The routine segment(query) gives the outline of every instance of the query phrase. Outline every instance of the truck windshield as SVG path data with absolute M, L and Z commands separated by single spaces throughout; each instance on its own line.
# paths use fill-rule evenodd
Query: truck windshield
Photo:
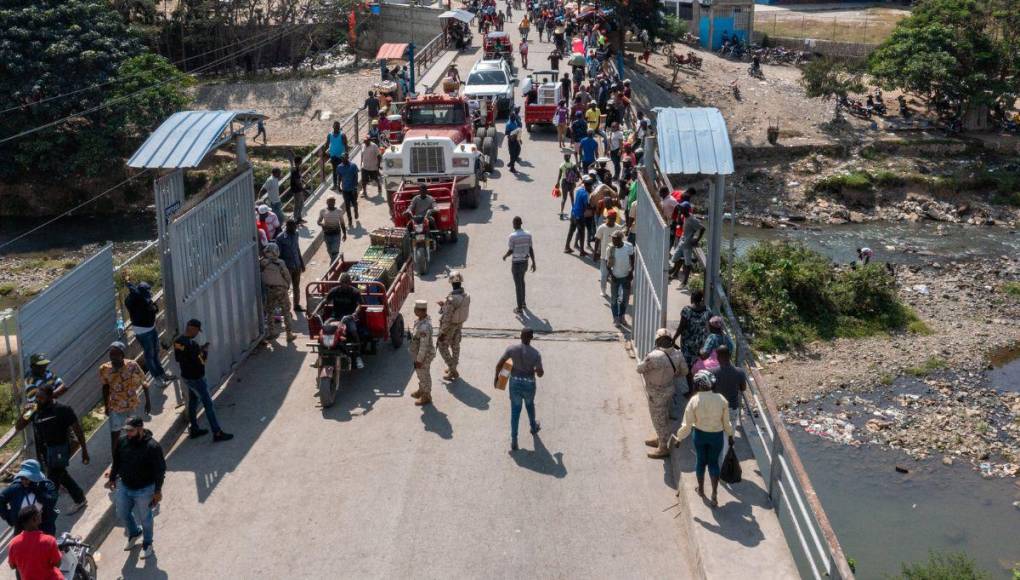
M 465 122 L 465 114 L 463 104 L 431 104 L 426 106 L 417 106 L 409 107 L 407 122 L 409 126 L 430 125 L 459 125 Z
M 467 82 L 468 85 L 507 85 L 507 79 L 505 73 L 500 70 L 484 70 L 472 72 L 469 76 Z

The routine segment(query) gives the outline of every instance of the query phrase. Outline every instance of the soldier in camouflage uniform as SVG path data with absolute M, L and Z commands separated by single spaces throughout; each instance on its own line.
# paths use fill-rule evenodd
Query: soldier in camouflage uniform
M 643 376 L 648 399 L 649 409 L 656 436 L 646 441 L 645 444 L 656 449 L 647 453 L 650 458 L 659 459 L 670 456 L 668 446 L 670 434 L 669 414 L 675 389 L 676 378 L 686 376 L 688 372 L 687 366 L 682 353 L 673 346 L 672 337 L 667 329 L 659 329 L 656 334 L 655 348 L 647 354 L 637 367 L 637 372 Z
M 290 273 L 286 265 L 280 257 L 279 247 L 274 243 L 268 243 L 265 248 L 263 257 L 260 262 L 262 283 L 266 287 L 265 316 L 268 329 L 273 327 L 273 317 L 277 308 L 281 311 L 287 334 L 287 341 L 294 341 L 297 337 L 292 331 L 290 316 L 290 309 L 291 305 L 289 295 L 291 280 Z
M 417 400 L 415 404 L 421 406 L 432 403 L 430 365 L 436 353 L 433 343 L 433 328 L 427 312 L 427 302 L 423 300 L 416 300 L 414 310 L 417 320 L 413 323 L 409 348 L 410 352 L 414 359 L 414 367 L 419 383 L 419 389 L 410 395 Z
M 463 276 L 459 271 L 452 271 L 448 277 L 453 289 L 444 301 L 439 302 L 440 312 L 439 334 L 437 340 L 437 349 L 448 367 L 443 377 L 446 381 L 456 381 L 459 377 L 457 367 L 459 360 L 463 325 L 469 315 L 470 297 L 462 288 Z

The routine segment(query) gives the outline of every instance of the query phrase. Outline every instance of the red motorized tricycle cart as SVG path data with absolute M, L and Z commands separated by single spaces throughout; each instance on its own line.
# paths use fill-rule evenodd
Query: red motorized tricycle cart
M 447 178 L 431 182 L 404 182 L 394 195 L 391 216 L 394 225 L 399 228 L 405 228 L 411 233 L 411 247 L 410 256 L 419 275 L 425 274 L 428 270 L 432 254 L 436 249 L 440 238 L 455 243 L 459 235 L 457 178 Z M 427 193 L 435 202 L 433 210 L 424 215 L 410 215 L 410 210 L 415 196 L 419 195 L 422 187 L 426 187 Z
M 388 228 L 372 232 L 373 245 L 367 250 L 365 258 L 357 262 L 338 260 L 332 264 L 323 279 L 307 284 L 305 289 L 311 347 L 317 355 L 317 383 L 320 402 L 324 408 L 332 405 L 340 385 L 340 374 L 358 368 L 357 362 L 362 354 L 376 354 L 378 342 L 388 342 L 395 348 L 400 348 L 406 333 L 405 323 L 400 311 L 409 294 L 414 291 L 414 278 L 408 254 L 408 236 L 405 230 Z M 341 285 L 340 278 L 345 272 L 351 276 L 353 286 L 360 291 L 362 303 L 353 317 L 358 336 L 350 336 L 346 319 L 338 320 L 333 317 L 333 304 L 326 298 L 330 291 Z
M 486 34 L 483 40 L 483 60 L 503 59 L 511 69 L 511 71 L 515 71 L 513 45 L 507 32 L 503 31 L 497 31 Z
M 535 71 L 530 77 L 531 86 L 524 96 L 525 101 L 524 110 L 524 123 L 529 133 L 535 125 L 555 125 L 554 117 L 558 104 L 562 100 L 561 85 L 558 78 L 558 71 Z

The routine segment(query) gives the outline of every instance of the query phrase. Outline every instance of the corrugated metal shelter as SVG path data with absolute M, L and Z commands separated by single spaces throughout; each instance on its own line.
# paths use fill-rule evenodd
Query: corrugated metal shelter
M 674 174 L 715 176 L 714 186 L 710 196 L 708 226 L 709 244 L 705 287 L 710 307 L 715 308 L 719 307 L 719 294 L 717 289 L 721 283 L 720 271 L 721 240 L 725 184 L 725 176 L 735 172 L 731 146 L 726 125 L 720 111 L 714 108 L 669 108 L 656 110 L 657 163 L 660 171 L 667 175 Z
M 725 122 L 719 110 L 714 108 L 661 108 L 656 110 L 656 129 L 659 167 L 661 171 L 667 174 L 731 175 L 734 171 L 734 166 L 731 147 Z
M 404 43 L 384 43 L 377 52 L 376 60 L 384 61 L 397 60 L 407 60 L 408 44 Z
M 442 20 L 447 19 L 455 19 L 466 24 L 470 23 L 474 18 L 474 14 L 466 10 L 458 9 L 454 10 L 449 10 L 439 15 L 438 18 Z
M 134 168 L 150 168 L 169 169 L 192 168 L 198 167 L 206 156 L 213 150 L 229 141 L 236 130 L 243 130 L 244 125 L 240 128 L 231 127 L 235 120 L 243 122 L 246 126 L 266 116 L 250 110 L 240 111 L 183 111 L 175 113 L 157 128 L 127 162 L 127 166 Z

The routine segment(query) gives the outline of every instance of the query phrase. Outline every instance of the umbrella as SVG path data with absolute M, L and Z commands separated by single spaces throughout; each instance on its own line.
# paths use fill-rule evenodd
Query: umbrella
M 586 66 L 586 61 L 584 55 L 577 53 L 573 53 L 568 61 L 568 66 Z

